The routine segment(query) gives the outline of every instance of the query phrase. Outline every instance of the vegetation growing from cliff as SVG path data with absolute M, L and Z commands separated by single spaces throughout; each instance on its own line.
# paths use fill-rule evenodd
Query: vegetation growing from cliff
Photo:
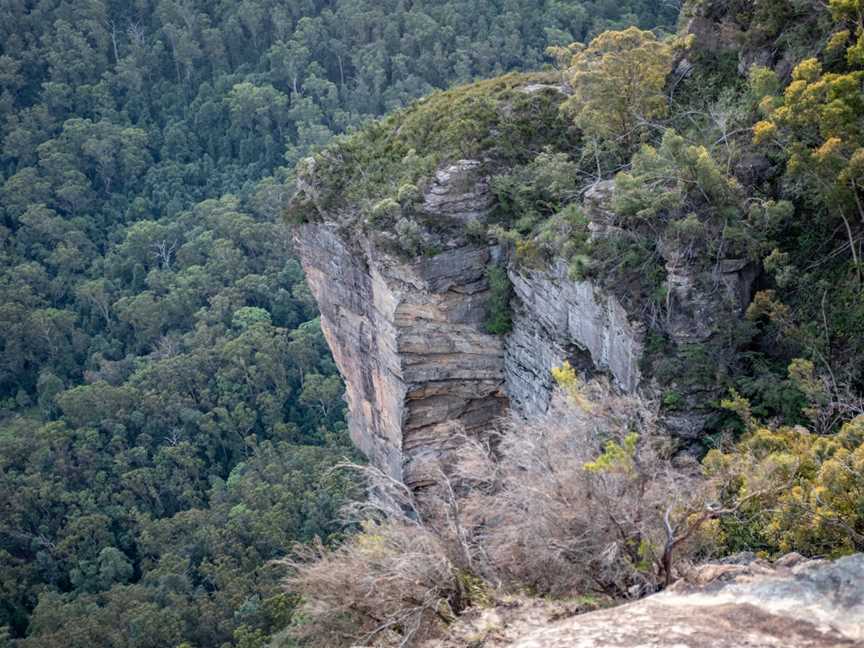
M 828 381 L 834 401 L 843 400 L 846 389 L 860 394 L 864 380 L 861 367 L 864 314 L 861 307 L 861 238 L 864 233 L 862 177 L 864 170 L 858 162 L 864 143 L 862 64 L 855 51 L 862 31 L 861 2 L 831 2 L 825 19 L 829 25 L 820 56 L 799 61 L 786 84 L 769 70 L 756 67 L 751 70 L 751 89 L 763 119 L 753 125 L 753 145 L 778 165 L 783 175 L 773 194 L 794 204 L 795 212 L 776 236 L 772 251 L 764 257 L 764 266 L 770 279 L 765 291 L 757 295 L 748 316 L 759 325 L 764 340 L 777 342 L 786 361 L 799 355 L 814 363 L 816 373 Z M 763 388 L 754 389 L 745 381 L 743 394 L 761 408 Z M 780 364 L 776 371 L 778 381 L 784 380 L 785 366 Z
M 707 473 L 713 477 L 719 476 L 726 486 L 720 496 L 725 502 L 747 499 L 738 516 L 723 519 L 717 529 L 717 540 L 730 552 L 746 550 L 776 554 L 794 551 L 807 555 L 834 557 L 864 550 L 864 420 L 860 401 L 857 406 L 858 416 L 844 423 L 836 434 L 819 434 L 800 426 L 767 426 L 753 418 L 747 401 L 739 396 L 726 404 L 738 412 L 747 423 L 748 432 L 735 447 L 710 451 L 704 461 Z
M 467 158 L 483 162 L 481 173 L 491 177 L 498 202 L 498 224 L 523 234 L 579 196 L 579 190 L 601 177 L 605 168 L 645 138 L 644 121 L 665 115 L 666 104 L 662 88 L 672 60 L 673 45 L 657 39 L 653 33 L 634 28 L 599 36 L 586 48 L 552 48 L 553 52 L 567 70 L 563 77 L 553 72 L 503 76 L 431 96 L 328 147 L 301 169 L 309 185 L 309 195 L 301 195 L 288 210 L 291 221 L 315 220 L 319 210 L 360 212 L 361 222 L 373 231 L 392 223 L 398 217 L 420 218 L 416 203 L 438 168 Z M 627 126 L 626 140 L 608 150 L 620 126 Z M 618 111 L 609 116 L 608 103 L 614 97 Z M 397 205 L 398 209 L 381 210 L 383 205 Z M 382 211 L 390 218 L 381 220 Z
M 749 68 L 746 85 L 731 70 L 713 69 L 715 58 L 701 53 L 698 42 L 690 55 L 697 63 L 683 76 L 668 76 L 669 114 L 638 120 L 648 139 L 633 155 L 627 168 L 616 174 L 611 209 L 605 213 L 588 204 L 581 210 L 590 222 L 572 216 L 579 211 L 571 207 L 552 216 L 535 230 L 509 234 L 517 254 L 532 260 L 539 249 L 546 258 L 570 257 L 575 276 L 592 276 L 626 300 L 637 297 L 637 307 L 659 322 L 670 313 L 669 293 L 663 289 L 665 270 L 672 266 L 709 269 L 723 259 L 743 259 L 764 266 L 773 308 L 752 310 L 750 322 L 722 330 L 706 343 L 674 350 L 666 343 L 647 369 L 662 380 L 725 388 L 735 385 L 752 400 L 756 409 L 800 422 L 800 391 L 785 375 L 786 364 L 797 355 L 813 360 L 819 374 L 830 377 L 836 394 L 846 385 L 861 391 L 861 283 L 862 189 L 859 159 L 862 143 L 862 82 L 858 49 L 862 29 L 860 4 L 834 3 L 825 11 L 802 17 L 777 42 L 788 59 L 801 52 L 820 51 L 819 58 L 806 58 L 791 69 L 791 81 L 759 65 Z M 762 39 L 779 28 L 771 7 L 790 3 L 760 3 L 746 38 Z M 638 259 L 634 272 L 622 273 L 629 259 Z M 799 28 L 805 23 L 812 29 L 806 35 Z M 755 162 L 761 170 L 747 170 Z
M 836 369 L 860 389 L 861 323 L 857 284 L 861 258 L 859 163 L 861 98 L 858 43 L 861 26 L 855 6 L 833 3 L 830 10 L 807 13 L 793 3 L 726 4 L 708 19 L 704 7 L 688 6 L 687 15 L 718 21 L 764 61 L 766 44 L 775 38 L 778 73 L 756 65 L 741 76 L 730 43 L 682 37 L 673 42 L 634 28 L 596 38 L 587 44 L 553 48 L 569 98 L 550 90 L 518 98 L 527 104 L 522 140 L 501 127 L 501 114 L 510 117 L 509 102 L 530 82 L 556 83 L 552 75 L 532 81 L 513 77 L 443 93 L 351 139 L 355 143 L 323 153 L 311 174 L 325 198 L 372 213 L 365 221 L 372 232 L 410 223 L 415 234 L 448 227 L 458 236 L 459 224 L 425 220 L 418 201 L 436 168 L 467 155 L 485 160 L 477 176 L 487 175 L 496 202 L 487 223 L 470 223 L 465 234 L 477 242 L 492 236 L 510 247 L 514 261 L 535 268 L 562 258 L 570 263 L 572 278 L 588 278 L 604 286 L 653 326 L 658 353 L 644 367 L 649 376 L 678 376 L 690 391 L 736 387 L 753 399 L 755 409 L 795 416 L 796 388 L 786 382 L 784 366 L 793 356 L 811 357 L 825 373 Z M 683 272 L 705 292 L 715 292 L 725 269 L 744 262 L 766 268 L 769 287 L 789 304 L 797 333 L 773 351 L 765 346 L 778 329 L 764 317 L 739 326 L 721 326 L 711 340 L 679 348 L 662 331 L 677 306 L 669 285 L 669 272 Z M 442 138 L 416 149 L 416 132 L 442 132 Z M 600 111 L 616 97 L 632 97 L 615 111 Z M 639 63 L 646 79 L 629 77 L 631 59 Z M 803 52 L 819 52 L 794 68 L 788 63 Z M 614 192 L 596 190 L 598 180 L 614 179 Z M 339 177 L 340 162 L 347 162 L 348 173 Z M 784 16 L 797 22 L 782 31 Z M 792 73 L 791 83 L 781 77 L 785 68 Z
M 510 303 L 512 296 L 512 286 L 506 270 L 502 266 L 492 265 L 487 270 L 487 279 L 489 284 L 490 296 L 488 302 L 485 326 L 487 332 L 497 335 L 503 335 L 512 331 L 512 320 Z

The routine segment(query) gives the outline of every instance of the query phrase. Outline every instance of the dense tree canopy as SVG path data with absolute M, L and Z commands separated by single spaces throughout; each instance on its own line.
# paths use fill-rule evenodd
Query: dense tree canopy
M 338 535 L 335 511 L 353 487 L 325 470 L 350 450 L 344 432 L 342 387 L 318 326 L 315 309 L 279 218 L 291 181 L 290 167 L 312 147 L 429 91 L 473 78 L 543 64 L 545 47 L 585 39 L 608 27 L 633 24 L 646 28 L 673 22 L 675 11 L 652 1 L 406 0 L 257 0 L 205 2 L 198 0 L 3 0 L 0 15 L 0 545 L 0 645 L 83 647 L 259 646 L 289 622 L 293 602 L 275 587 L 279 577 L 267 563 L 298 540 Z

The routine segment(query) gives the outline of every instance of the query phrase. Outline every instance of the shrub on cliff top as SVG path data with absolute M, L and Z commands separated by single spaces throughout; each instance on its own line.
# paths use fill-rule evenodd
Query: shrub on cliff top
M 630 171 L 616 175 L 615 210 L 623 216 L 649 220 L 664 212 L 675 217 L 683 211 L 697 209 L 701 212 L 715 213 L 721 216 L 737 216 L 740 199 L 740 189 L 734 179 L 724 173 L 705 147 L 688 144 L 682 136 L 673 130 L 666 130 L 659 147 L 644 145 L 640 151 L 633 156 Z
M 509 172 L 495 176 L 491 181 L 492 190 L 497 200 L 496 219 L 523 234 L 529 233 L 539 222 L 556 213 L 566 205 L 579 198 L 580 179 L 579 166 L 564 153 L 555 152 L 550 148 L 540 153 L 526 164 L 517 166 Z
M 391 520 L 383 523 L 367 522 L 361 532 L 336 549 L 328 549 L 321 545 L 297 547 L 296 558 L 286 562 L 294 571 L 285 583 L 290 590 L 302 592 L 302 600 L 295 617 L 294 635 L 307 641 L 306 645 L 328 648 L 385 641 L 387 637 L 398 637 L 391 645 L 405 645 L 434 633 L 436 627 L 453 619 L 465 604 L 458 574 L 439 538 L 416 522 Z
M 486 573 L 509 584 L 526 586 L 539 593 L 559 595 L 598 593 L 616 598 L 630 598 L 656 591 L 672 579 L 676 560 L 698 554 L 714 513 L 703 506 L 709 497 L 695 462 L 673 461 L 671 444 L 657 433 L 655 407 L 635 397 L 616 395 L 604 381 L 583 382 L 568 364 L 553 373 L 560 389 L 550 413 L 528 423 L 512 421 L 494 451 L 476 441 L 460 452 L 458 475 L 473 485 L 460 510 L 480 534 L 476 563 L 485 565 Z
M 578 134 L 558 109 L 565 96 L 558 90 L 558 79 L 551 73 L 511 74 L 433 94 L 383 119 L 369 124 L 354 134 L 338 138 L 316 157 L 306 180 L 316 188 L 318 206 L 335 210 L 360 207 L 364 212 L 387 197 L 398 201 L 406 186 L 418 186 L 429 180 L 436 169 L 446 162 L 464 159 L 478 159 L 489 165 L 509 165 L 527 162 L 548 147 L 555 151 L 573 152 L 579 144 Z
M 413 640 L 436 634 L 469 604 L 485 604 L 490 584 L 559 596 L 598 594 L 615 599 L 634 598 L 668 586 L 686 564 L 725 551 L 755 550 L 773 554 L 794 550 L 809 555 L 836 555 L 864 549 L 864 415 L 846 423 L 837 435 L 815 435 L 800 427 L 770 427 L 757 423 L 745 398 L 735 396 L 725 404 L 740 415 L 750 431 L 739 443 L 709 452 L 702 465 L 675 454 L 671 442 L 657 428 L 656 407 L 638 397 L 617 395 L 603 379 L 586 382 L 566 363 L 552 373 L 558 386 L 549 414 L 528 422 L 514 419 L 490 439 L 456 435 L 461 444 L 453 464 L 439 467 L 436 483 L 417 494 L 374 468 L 360 468 L 370 479 L 370 500 L 352 507 L 352 512 L 367 520 L 363 531 L 336 550 L 304 549 L 290 564 L 294 571 L 287 586 L 303 596 L 295 633 L 312 639 L 315 645 L 342 646 L 378 639 L 377 645 L 410 645 Z M 806 365 L 789 370 L 809 381 Z
M 658 39 L 653 33 L 631 27 L 622 31 L 607 31 L 594 38 L 587 46 L 575 45 L 568 48 L 555 48 L 551 50 L 566 67 L 565 74 L 574 90 L 572 97 L 564 104 L 564 108 L 589 138 L 599 139 L 628 154 L 644 137 L 647 123 L 667 115 L 666 79 L 671 70 L 673 55 L 673 44 Z

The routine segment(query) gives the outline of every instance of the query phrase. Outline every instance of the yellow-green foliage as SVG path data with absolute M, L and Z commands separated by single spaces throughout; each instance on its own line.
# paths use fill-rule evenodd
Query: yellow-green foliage
M 465 603 L 473 606 L 486 607 L 491 606 L 494 602 L 490 586 L 481 578 L 465 570 L 456 570 L 456 580 Z
M 818 58 L 803 58 L 794 68 L 790 82 L 781 90 L 775 74 L 759 67 L 750 71 L 750 91 L 762 117 L 753 127 L 753 140 L 761 150 L 787 167 L 780 195 L 794 199 L 799 231 L 766 250 L 765 269 L 772 274 L 777 291 L 758 293 L 747 313 L 753 319 L 762 321 L 764 331 L 782 335 L 784 345 L 798 347 L 791 352 L 830 364 L 837 376 L 848 371 L 854 383 L 859 380 L 864 304 L 860 297 L 864 274 L 859 242 L 864 214 L 864 60 L 864 26 L 861 0 L 832 0 L 829 4 L 833 30 Z M 812 420 L 819 405 L 806 414 Z M 824 421 L 815 428 L 822 431 Z M 835 239 L 846 238 L 845 244 Z
M 556 383 L 564 392 L 571 403 L 587 412 L 591 411 L 592 405 L 590 398 L 584 392 L 585 385 L 574 369 L 568 361 L 564 361 L 561 367 L 552 368 L 551 373 Z
M 644 144 L 640 151 L 633 156 L 631 170 L 617 174 L 616 181 L 615 208 L 620 214 L 648 220 L 661 212 L 679 212 L 682 208 L 699 206 L 714 210 L 723 209 L 735 211 L 739 200 L 737 182 L 722 171 L 705 147 L 688 144 L 682 136 L 672 130 L 667 129 L 658 148 Z
M 832 16 L 841 28 L 834 34 L 829 43 L 829 48 L 837 49 L 843 45 L 849 44 L 846 50 L 846 59 L 850 66 L 864 66 L 864 0 L 829 0 L 829 6 Z
M 754 125 L 754 143 L 777 145 L 788 157 L 787 169 L 790 175 L 804 180 L 827 206 L 835 210 L 856 212 L 864 221 L 864 206 L 859 195 L 864 187 L 864 123 L 860 117 L 864 112 L 864 72 L 855 68 L 864 65 L 864 31 L 861 0 L 831 0 L 830 6 L 838 28 L 827 44 L 827 51 L 846 49 L 847 71 L 826 72 L 821 62 L 815 58 L 804 59 L 794 69 L 791 81 L 780 96 L 775 96 L 767 71 L 759 70 L 751 76 L 751 90 L 765 92 L 759 108 L 767 117 Z
M 671 70 L 673 50 L 672 44 L 658 40 L 653 33 L 630 26 L 627 30 L 603 32 L 585 47 L 575 46 L 565 51 L 560 49 L 553 52 L 565 61 L 570 56 L 566 74 L 575 92 L 565 105 L 565 109 L 572 114 L 576 124 L 589 136 L 605 140 L 616 140 L 629 149 L 642 138 L 644 121 L 665 117 L 667 110 L 665 88 L 667 76 Z
M 603 452 L 594 460 L 583 465 L 586 471 L 593 472 L 612 472 L 619 471 L 625 473 L 630 473 L 635 469 L 634 461 L 638 439 L 638 433 L 632 432 L 625 436 L 622 443 L 610 441 L 605 444 Z
M 731 551 L 746 548 L 766 550 L 770 553 L 796 551 L 809 555 L 838 555 L 864 549 L 864 415 L 844 424 L 838 433 L 831 435 L 816 435 L 799 426 L 774 428 L 757 425 L 730 451 L 712 450 L 705 458 L 704 465 L 709 475 L 726 484 L 724 496 L 731 502 L 744 501 L 737 516 L 724 518 L 721 524 Z

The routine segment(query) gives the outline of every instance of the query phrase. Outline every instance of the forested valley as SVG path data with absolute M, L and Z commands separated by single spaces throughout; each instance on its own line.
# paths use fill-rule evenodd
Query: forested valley
M 345 433 L 343 387 L 320 331 L 316 311 L 280 216 L 292 188 L 292 165 L 316 146 L 434 89 L 511 70 L 543 67 L 545 47 L 584 40 L 609 28 L 673 26 L 677 7 L 652 0 L 447 0 L 133 0 L 3 0 L 0 4 L 0 377 L 0 645 L 22 648 L 161 648 L 260 647 L 291 622 L 295 601 L 279 588 L 280 571 L 271 564 L 297 542 L 338 539 L 337 510 L 357 489 L 345 475 L 327 472 L 340 458 L 354 454 Z

